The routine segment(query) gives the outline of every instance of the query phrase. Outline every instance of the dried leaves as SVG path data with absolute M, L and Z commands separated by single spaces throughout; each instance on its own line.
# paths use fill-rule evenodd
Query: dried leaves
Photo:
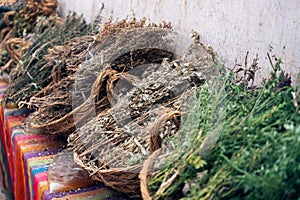
M 95 101 L 97 111 L 107 108 L 110 104 L 114 104 L 116 94 L 111 88 L 120 78 L 132 82 L 136 82 L 133 77 L 128 74 L 122 74 L 124 70 L 122 66 L 131 66 L 128 62 L 140 64 L 144 62 L 154 62 L 154 58 L 160 58 L 155 62 L 161 62 L 163 58 L 173 56 L 160 50 L 152 51 L 145 49 L 133 54 L 139 56 L 131 61 L 127 54 L 116 59 L 112 64 L 112 68 L 117 70 L 106 70 L 102 72 L 103 66 L 97 55 L 105 53 L 106 57 L 101 59 L 109 63 L 114 55 L 108 53 L 116 48 L 115 43 L 110 43 L 112 37 L 118 33 L 126 32 L 126 30 L 146 26 L 144 19 L 137 21 L 134 19 L 130 21 L 122 21 L 115 24 L 106 22 L 104 30 L 95 35 L 92 34 L 72 39 L 64 46 L 53 46 L 48 49 L 48 53 L 39 61 L 43 64 L 41 72 L 48 73 L 51 69 L 51 76 L 44 79 L 51 81 L 48 85 L 44 84 L 37 84 L 41 87 L 45 87 L 41 91 L 35 94 L 30 100 L 25 100 L 35 91 L 30 91 L 26 92 L 27 96 L 20 101 L 19 105 L 34 108 L 38 108 L 38 111 L 28 126 L 50 134 L 62 134 L 67 135 L 73 131 L 75 127 L 73 120 L 74 113 L 71 109 L 79 108 L 84 114 L 78 118 L 84 119 L 81 123 L 86 122 L 89 118 L 89 114 Z M 57 113 L 55 119 L 47 116 L 52 116 L 51 112 Z M 97 91 L 90 91 L 95 80 L 97 82 L 93 88 Z M 68 124 L 66 129 L 62 124 Z M 52 102 L 57 98 L 57 103 Z M 97 76 L 100 71 L 101 76 Z M 64 104 L 60 103 L 64 100 Z M 91 97 L 87 100 L 90 95 Z
M 10 73 L 13 67 L 15 67 L 20 61 L 24 53 L 29 47 L 30 35 L 34 32 L 34 28 L 38 22 L 38 18 L 43 16 L 47 17 L 52 16 L 56 13 L 56 9 L 58 4 L 58 0 L 45 0 L 41 1 L 33 0 L 26 1 L 25 5 L 21 0 L 19 0 L 10 7 L 8 7 L 3 17 L 3 23 L 1 23 L 0 50 L 1 53 L 0 58 L 1 73 L 5 72 Z M 8 59 L 2 54 L 8 52 Z
M 94 116 L 87 112 L 85 118 L 92 118 L 86 123 L 82 123 L 69 137 L 69 145 L 72 146 L 78 160 L 90 173 L 96 179 L 104 182 L 117 190 L 133 195 L 137 195 L 138 184 L 132 183 L 126 183 L 129 188 L 124 188 L 124 181 L 119 179 L 110 182 L 105 172 L 110 171 L 110 177 L 116 176 L 121 170 L 124 174 L 131 173 L 136 168 L 134 179 L 138 179 L 138 173 L 141 168 L 141 164 L 150 154 L 164 145 L 166 138 L 172 138 L 179 129 L 181 116 L 185 111 L 187 97 L 192 96 L 193 90 L 201 85 L 211 75 L 212 58 L 205 51 L 190 61 L 181 58 L 172 61 L 164 49 L 159 55 L 159 48 L 135 50 L 127 54 L 122 54 L 114 60 L 112 65 L 102 65 L 106 59 L 110 62 L 112 55 L 107 53 L 117 49 L 118 45 L 126 49 L 134 41 L 133 46 L 140 42 L 145 38 L 155 39 L 154 31 L 148 37 L 147 33 L 154 30 L 140 29 L 140 35 L 129 32 L 124 34 L 135 36 L 125 43 L 123 37 L 113 39 L 116 43 L 110 43 L 112 48 L 104 48 L 105 55 L 99 50 L 100 58 L 94 58 L 83 72 L 83 74 L 92 69 L 101 71 L 95 79 L 90 98 L 96 99 L 96 104 L 90 106 L 96 106 Z M 104 109 L 97 109 L 97 102 L 104 98 L 110 104 Z M 170 33 L 162 31 L 156 33 L 156 36 L 165 35 Z M 166 41 L 161 40 L 159 43 L 167 49 Z M 86 111 L 87 107 L 81 111 L 79 115 Z M 160 57 L 166 54 L 167 58 Z M 152 56 L 150 60 L 147 56 Z M 127 58 L 136 58 L 130 60 Z
M 36 31 L 35 37 L 32 38 L 32 43 L 24 55 L 22 61 L 11 73 L 12 84 L 5 93 L 4 100 L 5 103 L 15 103 L 17 106 L 20 101 L 27 102 L 32 96 L 40 91 L 52 82 L 52 75 L 51 77 L 52 70 L 58 70 L 65 71 L 64 60 L 61 61 L 57 59 L 58 55 L 56 54 L 59 48 L 55 47 L 63 44 L 67 41 L 78 36 L 85 35 L 91 31 L 91 26 L 87 25 L 83 19 L 71 13 L 63 24 L 57 24 L 57 21 L 52 19 L 43 20 L 49 23 L 49 27 L 42 27 Z M 50 59 L 45 56 L 48 52 L 48 48 L 52 48 L 53 58 Z M 62 77 L 69 75 L 60 72 Z M 55 48 L 57 51 L 53 52 Z M 54 78 L 56 78 L 54 72 Z M 69 70 L 74 70 L 70 68 Z

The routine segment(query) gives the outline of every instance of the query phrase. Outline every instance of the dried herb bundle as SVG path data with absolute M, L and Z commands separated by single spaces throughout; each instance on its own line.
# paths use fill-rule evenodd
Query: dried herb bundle
M 91 26 L 87 24 L 82 18 L 73 13 L 69 15 L 64 23 L 57 24 L 57 20 L 46 20 L 46 22 L 50 23 L 49 26 L 39 26 L 35 35 L 37 38 L 33 39 L 33 42 L 28 49 L 19 65 L 11 73 L 11 84 L 7 91 L 6 91 L 3 99 L 6 104 L 15 104 L 15 106 L 21 101 L 28 101 L 31 97 L 51 83 L 53 79 L 51 75 L 53 68 L 53 63 L 56 60 L 51 60 L 51 62 L 44 56 L 56 46 L 63 45 L 72 38 L 84 35 L 91 32 Z M 57 63 L 57 68 L 61 67 L 64 71 L 63 63 Z
M 0 11 L 3 17 L 0 23 L 1 30 L 0 39 L 0 53 L 1 51 L 0 59 L 1 73 L 5 72 L 10 73 L 11 69 L 18 64 L 27 48 L 29 47 L 30 39 L 31 39 L 30 34 L 34 33 L 34 28 L 37 24 L 40 17 L 44 17 L 49 18 L 53 17 L 56 13 L 56 9 L 58 4 L 57 0 L 42 0 L 44 1 L 32 0 L 26 1 L 26 4 L 19 0 L 11 6 L 6 7 Z M 58 19 L 58 17 L 55 18 Z
M 74 113 L 79 121 L 79 125 L 75 132 L 69 136 L 69 145 L 73 147 L 76 161 L 90 173 L 93 179 L 101 181 L 115 189 L 133 195 L 140 195 L 138 174 L 141 169 L 141 163 L 151 153 L 162 147 L 166 143 L 166 138 L 172 138 L 177 132 L 180 126 L 180 119 L 185 110 L 187 99 L 192 96 L 195 88 L 200 87 L 213 73 L 213 60 L 211 55 L 205 51 L 203 47 L 197 49 L 198 57 L 183 56 L 172 61 L 174 54 L 167 54 L 171 40 L 165 38 L 171 32 L 163 30 L 155 32 L 151 29 L 139 29 L 138 32 L 130 31 L 124 33 L 130 37 L 109 38 L 110 48 L 105 48 L 105 54 L 100 53 L 101 57 L 87 64 L 91 67 L 83 69 L 89 70 L 93 69 L 97 71 L 103 70 L 96 78 L 90 97 L 90 108 L 86 106 Z M 133 49 L 129 55 L 125 53 L 115 59 L 116 50 L 118 46 L 123 46 L 122 50 Z M 143 41 L 152 45 L 160 45 L 159 48 L 136 50 L 136 46 L 143 46 Z M 101 65 L 102 58 L 112 61 L 110 65 Z M 148 60 L 147 56 L 162 55 L 168 58 L 152 57 Z M 84 70 L 82 77 L 91 79 Z M 82 123 L 81 119 L 92 118 L 86 123 Z M 99 101 L 101 109 L 98 109 Z
M 48 49 L 48 53 L 44 57 L 48 65 L 52 65 L 51 77 L 51 81 L 47 86 L 37 93 L 28 101 L 21 101 L 20 105 L 38 109 L 28 124 L 29 128 L 35 131 L 41 131 L 45 133 L 67 135 L 73 132 L 75 128 L 73 116 L 75 112 L 81 112 L 77 110 L 83 110 L 81 118 L 86 122 L 90 117 L 91 109 L 95 109 L 90 104 L 97 104 L 97 109 L 103 109 L 109 107 L 113 100 L 105 91 L 105 86 L 108 81 L 106 77 L 111 76 L 107 70 L 104 74 L 104 66 L 112 62 L 112 68 L 118 69 L 117 73 L 126 72 L 123 66 L 130 66 L 129 62 L 139 64 L 155 62 L 161 62 L 163 58 L 172 57 L 172 54 L 158 49 L 157 50 L 145 49 L 133 53 L 136 57 L 132 60 L 128 54 L 123 55 L 114 61 L 111 60 L 116 57 L 116 52 L 119 47 L 116 42 L 124 37 L 128 30 L 136 30 L 132 33 L 142 32 L 147 30 L 138 30 L 146 26 L 150 29 L 155 24 L 146 25 L 145 20 L 137 21 L 134 19 L 129 21 L 122 21 L 115 23 L 109 22 L 105 24 L 104 29 L 95 35 L 87 35 L 71 39 L 65 46 L 54 46 Z M 101 83 L 98 83 L 98 91 L 91 93 L 91 88 L 99 73 L 102 73 L 103 78 Z M 126 46 L 133 46 L 137 41 L 131 40 Z M 162 28 L 168 25 L 160 25 Z M 143 39 L 143 34 L 139 40 Z M 126 74 L 121 75 L 125 78 Z M 106 55 L 102 57 L 98 55 Z M 116 81 L 122 76 L 114 80 Z
M 27 0 L 25 5 L 23 9 L 16 13 L 14 17 L 14 31 L 17 37 L 25 36 L 26 34 L 34 32 L 34 28 L 36 25 L 38 21 L 38 17 L 44 16 L 47 17 L 56 14 L 56 9 L 58 5 L 58 1 L 56 0 Z

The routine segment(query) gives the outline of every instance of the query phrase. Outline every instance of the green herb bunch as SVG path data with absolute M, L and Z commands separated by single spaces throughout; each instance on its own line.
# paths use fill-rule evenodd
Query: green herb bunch
M 166 163 L 165 168 L 151 178 L 148 183 L 149 189 L 155 199 L 246 199 L 299 199 L 300 177 L 300 115 L 295 105 L 295 100 L 292 94 L 295 93 L 295 88 L 290 85 L 290 79 L 280 68 L 280 60 L 275 65 L 277 69 L 272 71 L 271 77 L 263 82 L 260 87 L 245 88 L 245 86 L 237 84 L 234 72 L 223 77 L 222 85 L 224 92 L 218 95 L 213 91 L 215 87 L 202 87 L 197 93 L 197 111 L 191 109 L 189 116 L 197 116 L 197 120 L 186 120 L 183 125 L 182 131 L 193 139 L 186 151 L 180 155 L 175 162 Z M 220 130 L 220 137 L 214 146 L 208 151 L 203 147 L 209 134 Z M 173 171 L 177 171 L 179 175 L 161 191 L 162 186 L 166 184 Z M 197 127 L 196 132 L 194 128 L 190 129 L 184 127 Z M 217 110 L 224 108 L 221 112 Z

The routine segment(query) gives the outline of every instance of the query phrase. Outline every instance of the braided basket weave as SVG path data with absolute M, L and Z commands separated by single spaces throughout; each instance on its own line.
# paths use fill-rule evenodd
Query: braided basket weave
M 69 145 L 73 148 L 75 160 L 79 165 L 88 171 L 92 179 L 100 181 L 117 190 L 128 194 L 133 197 L 141 197 L 139 174 L 142 168 L 144 162 L 150 155 L 168 144 L 176 134 L 180 128 L 181 117 L 185 114 L 189 98 L 193 96 L 195 89 L 199 87 L 204 83 L 200 76 L 195 76 L 194 70 L 185 71 L 185 66 L 191 67 L 201 67 L 205 66 L 201 62 L 212 62 L 212 58 L 205 53 L 202 58 L 197 59 L 196 63 L 186 63 L 178 61 L 164 62 L 161 64 L 149 64 L 144 70 L 138 77 L 134 73 L 126 76 L 115 73 L 110 69 L 105 69 L 111 74 L 106 82 L 115 82 L 109 90 L 111 98 L 111 107 L 100 112 L 87 123 L 76 129 L 76 131 L 69 136 Z M 125 86 L 131 85 L 124 94 L 118 92 L 120 86 Z M 102 80 L 98 76 L 97 80 Z M 170 153 L 166 151 L 165 155 Z

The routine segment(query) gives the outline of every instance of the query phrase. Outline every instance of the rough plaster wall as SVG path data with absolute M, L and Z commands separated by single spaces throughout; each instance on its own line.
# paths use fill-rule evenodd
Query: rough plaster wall
M 300 0 L 258 0 L 254 1 L 244 0 L 142 0 L 60 0 L 60 12 L 65 16 L 70 11 L 75 11 L 84 15 L 88 21 L 92 21 L 99 12 L 103 3 L 104 7 L 102 14 L 106 19 L 111 15 L 115 19 L 130 18 L 134 15 L 137 19 L 145 17 L 154 22 L 168 21 L 172 22 L 174 29 L 185 34 L 190 32 L 192 29 L 198 31 L 201 37 L 201 41 L 211 46 L 225 62 L 227 66 L 233 66 L 236 60 L 243 65 L 246 53 L 249 50 L 249 58 L 248 63 L 250 63 L 257 53 L 259 56 L 259 63 L 262 68 L 259 79 L 270 70 L 270 65 L 266 56 L 268 52 L 283 59 L 285 69 L 292 74 L 294 80 L 299 71 L 300 67 Z

